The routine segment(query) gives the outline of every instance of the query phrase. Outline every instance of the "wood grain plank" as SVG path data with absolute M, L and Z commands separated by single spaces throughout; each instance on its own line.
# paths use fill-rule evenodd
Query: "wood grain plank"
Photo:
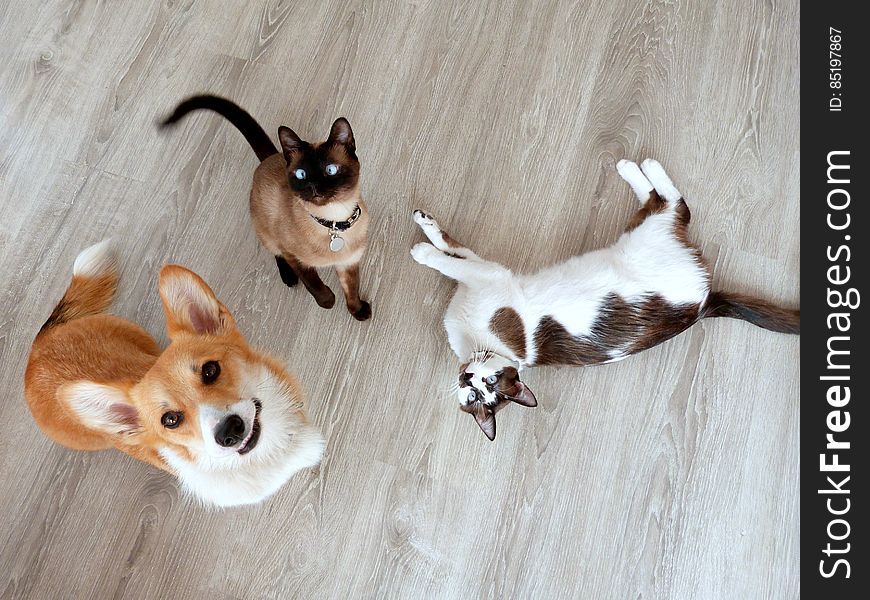
M 500 413 L 498 442 L 487 442 L 447 392 L 457 369 L 440 324 L 453 284 L 409 260 L 408 249 L 421 238 L 409 217 L 412 208 L 429 208 L 454 236 L 518 271 L 529 271 L 610 242 L 619 235 L 637 203 L 613 168 L 620 157 L 660 159 L 693 209 L 690 231 L 714 266 L 715 285 L 796 305 L 799 297 L 799 3 L 569 2 L 460 2 L 432 0 L 207 3 L 188 1 L 127 5 L 54 0 L 0 9 L 0 33 L 9 41 L 0 80 L 0 301 L 0 415 L 10 441 L 0 448 L 0 598 L 179 598 L 459 598 L 792 598 L 798 595 L 798 340 L 726 320 L 709 321 L 630 360 L 587 370 L 540 368 L 524 376 L 541 403 L 533 410 L 516 407 Z M 200 272 L 231 310 L 251 343 L 284 359 L 303 382 L 313 418 L 329 439 L 325 460 L 259 507 L 216 512 L 203 509 L 182 496 L 171 478 L 117 453 L 76 454 L 52 444 L 35 428 L 22 397 L 22 377 L 30 341 L 64 289 L 77 251 L 109 235 L 119 240 L 123 278 L 112 312 L 136 321 L 166 344 L 155 274 L 164 262 L 180 262 Z M 168 133 L 154 125 L 183 96 L 203 90 L 233 97 L 273 133 L 283 123 L 309 139 L 323 138 L 337 115 L 351 120 L 362 163 L 362 187 L 373 217 L 361 288 L 375 310 L 372 322 L 356 323 L 342 310 L 321 311 L 303 290 L 285 288 L 251 229 L 246 202 L 255 159 L 238 132 L 215 115 L 196 114 Z

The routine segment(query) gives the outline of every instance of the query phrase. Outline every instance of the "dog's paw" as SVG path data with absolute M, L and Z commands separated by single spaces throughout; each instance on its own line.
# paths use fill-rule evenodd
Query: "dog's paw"
M 421 264 L 426 265 L 429 259 L 433 254 L 439 251 L 431 244 L 424 242 L 420 242 L 413 247 L 411 251 L 411 255 L 415 261 Z

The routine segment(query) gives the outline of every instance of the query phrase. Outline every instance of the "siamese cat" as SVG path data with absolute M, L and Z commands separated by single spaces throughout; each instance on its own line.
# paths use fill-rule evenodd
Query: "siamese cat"
M 462 363 L 457 387 L 460 410 L 471 414 L 488 439 L 496 438 L 496 413 L 511 402 L 530 407 L 538 405 L 535 396 L 519 378 L 521 368 L 542 365 L 584 366 L 616 361 L 666 341 L 707 317 L 733 317 L 776 332 L 799 334 L 801 311 L 781 308 L 750 296 L 711 290 L 711 273 L 698 248 L 687 239 L 690 209 L 659 163 L 649 158 L 640 165 L 622 159 L 617 165 L 618 174 L 630 184 L 641 205 L 621 237 L 610 247 L 580 255 L 531 275 L 517 275 L 498 263 L 484 260 L 449 236 L 430 215 L 415 210 L 414 219 L 432 243 L 417 243 L 410 253 L 415 260 L 457 281 L 459 285 L 443 319 L 450 346 Z
M 193 110 L 207 109 L 218 113 L 239 129 L 261 162 L 254 172 L 250 200 L 251 216 L 258 239 L 274 255 L 282 281 L 291 288 L 301 281 L 320 307 L 331 309 L 335 302 L 335 294 L 319 277 L 316 268 L 332 267 L 336 269 L 349 312 L 359 321 L 370 319 L 371 307 L 359 294 L 359 264 L 366 247 L 369 215 L 358 188 L 360 167 L 351 126 L 345 118 L 336 118 L 326 142 L 307 143 L 288 127 L 278 127 L 281 154 L 260 125 L 245 111 L 231 101 L 211 95 L 200 95 L 184 100 L 162 124 L 164 128 L 176 123 Z

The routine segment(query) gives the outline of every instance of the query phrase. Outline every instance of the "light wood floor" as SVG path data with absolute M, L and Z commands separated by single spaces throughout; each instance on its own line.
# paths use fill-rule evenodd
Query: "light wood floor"
M 0 598 L 655 598 L 700 599 L 794 598 L 799 594 L 798 545 L 799 340 L 728 320 L 707 321 L 676 339 L 621 363 L 592 369 L 539 369 L 525 375 L 541 406 L 500 413 L 498 439 L 491 444 L 444 393 L 458 368 L 439 322 L 452 291 L 449 281 L 411 261 L 407 250 L 423 237 L 409 219 L 412 208 L 429 208 L 454 235 L 517 270 L 530 270 L 613 241 L 637 204 L 613 168 L 619 158 L 659 158 L 688 199 L 693 215 L 690 231 L 714 266 L 716 285 L 796 306 L 799 296 L 798 1 L 769 2 L 451 2 L 431 0 L 380 2 L 135 2 L 17 1 L 1 7 L 0 126 L 0 362 L 2 442 L 0 452 Z M 287 360 L 306 387 L 311 414 L 330 441 L 320 469 L 301 474 L 263 506 L 210 513 L 183 499 L 169 477 L 114 451 L 89 455 L 54 446 L 34 426 L 22 396 L 22 377 L 30 342 L 66 286 L 77 251 L 108 236 L 116 237 L 125 267 L 114 312 L 138 322 L 166 343 L 154 279 L 160 265 L 173 260 L 197 270 L 232 310 L 251 343 Z M 229 96 L 250 110 L 270 132 L 286 123 L 307 139 L 321 139 L 339 114 L 350 118 L 362 161 L 362 186 L 373 216 L 371 247 L 364 262 L 363 288 L 374 309 L 373 321 L 357 324 L 341 307 L 323 312 L 302 289 L 287 290 L 250 226 L 246 200 L 255 158 L 238 133 L 217 116 L 197 115 L 167 135 L 154 122 L 185 95 L 203 90 Z

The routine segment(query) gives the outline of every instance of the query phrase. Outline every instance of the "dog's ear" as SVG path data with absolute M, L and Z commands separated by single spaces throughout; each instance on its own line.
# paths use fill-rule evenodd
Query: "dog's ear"
M 304 143 L 298 135 L 291 129 L 282 125 L 278 130 L 278 135 L 284 157 L 288 165 L 290 164 L 293 154 L 301 150 Z
M 127 393 L 124 389 L 115 386 L 95 383 L 90 381 L 79 381 L 63 386 L 60 390 L 60 397 L 64 399 L 70 410 L 88 427 L 114 436 L 135 434 L 141 431 L 139 414 L 136 408 L 130 403 Z
M 355 151 L 355 142 L 352 130 L 348 121 L 343 117 L 339 117 L 333 124 L 331 128 L 330 134 L 328 139 L 328 143 L 336 143 L 344 145 L 351 151 Z
M 224 335 L 235 330 L 235 322 L 228 310 L 219 302 L 211 289 L 198 275 L 183 267 L 176 265 L 167 265 L 161 269 L 159 277 L 159 289 L 164 309 L 169 337 L 173 338 L 182 333 L 201 335 Z
M 494 441 L 496 434 L 496 427 L 495 412 L 493 408 L 483 403 L 479 403 L 474 408 L 472 413 L 476 422 L 482 431 L 490 441 Z

